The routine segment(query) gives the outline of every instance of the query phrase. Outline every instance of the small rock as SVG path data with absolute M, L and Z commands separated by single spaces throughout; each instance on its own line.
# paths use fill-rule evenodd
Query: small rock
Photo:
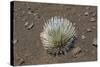
M 13 42 L 13 44 L 16 44 L 18 41 L 16 38 Z
M 89 15 L 89 12 L 85 12 L 84 15 L 87 16 Z
M 34 24 L 32 23 L 26 28 L 29 30 L 33 28 Z
M 25 22 L 24 26 L 25 25 L 26 28 L 29 24 L 28 22 Z
M 35 19 L 38 19 L 43 18 L 37 13 L 32 14 L 37 18 Z
M 23 58 L 19 58 L 18 60 L 19 64 L 20 65 L 24 63 L 25 62 Z
M 60 52 L 59 53 L 62 55 L 66 54 L 65 53 L 63 49 L 62 49 L 58 51 Z
M 78 57 L 79 55 L 82 51 L 80 47 L 75 47 L 77 48 L 73 49 L 72 53 L 74 58 Z
M 88 27 L 87 32 L 91 32 L 93 31 L 89 28 Z
M 86 7 L 87 11 L 90 7 Z
M 96 27 L 94 26 L 91 27 L 94 29 L 96 29 Z
M 95 38 L 94 37 L 92 45 L 96 47 L 97 47 L 97 39 Z
M 93 18 L 90 18 L 91 23 L 92 22 L 95 22 L 96 20 L 96 19 L 92 17 Z
M 39 14 L 37 13 L 32 14 L 35 16 Z
M 92 15 L 92 17 L 95 17 L 96 16 L 96 12 L 93 12 Z
M 28 11 L 28 14 L 32 14 L 32 12 L 30 11 Z
M 27 22 L 24 24 L 27 29 L 29 30 L 33 28 L 34 26 L 34 24 L 32 23 L 30 24 Z
M 82 35 L 81 38 L 84 39 L 87 37 L 84 35 Z
M 60 54 L 62 54 L 62 51 L 59 51 Z
M 28 13 L 29 14 L 33 14 L 35 12 L 33 10 L 29 10 Z

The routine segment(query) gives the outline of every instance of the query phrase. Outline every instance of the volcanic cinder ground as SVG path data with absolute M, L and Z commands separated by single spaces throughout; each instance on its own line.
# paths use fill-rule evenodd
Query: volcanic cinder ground
M 14 6 L 13 12 L 13 16 L 14 16 L 12 20 L 13 20 L 13 39 L 14 61 L 14 65 L 25 65 L 42 64 L 47 64 L 62 63 L 77 62 L 92 61 L 96 61 L 97 59 L 97 47 L 96 40 L 93 40 L 97 38 L 97 7 L 95 6 L 89 6 L 73 5 L 59 4 L 41 3 L 25 2 L 15 1 L 13 6 Z M 68 52 L 65 55 L 53 56 L 47 53 L 43 46 L 42 45 L 40 38 L 40 33 L 42 32 L 45 21 L 46 20 L 47 20 L 54 16 L 63 16 L 68 19 L 75 25 L 77 32 L 77 39 L 75 42 L 75 46 Z

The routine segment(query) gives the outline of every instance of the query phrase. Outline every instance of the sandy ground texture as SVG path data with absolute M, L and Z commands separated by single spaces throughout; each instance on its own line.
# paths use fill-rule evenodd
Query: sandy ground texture
M 72 5 L 57 4 L 53 4 L 45 3 L 47 4 L 41 3 L 24 2 L 20 2 L 16 1 L 13 6 L 14 6 L 13 15 L 14 13 L 13 24 L 14 28 L 13 33 L 13 37 L 14 61 L 14 65 L 25 65 L 42 64 L 46 64 L 63 63 L 75 62 L 92 61 L 96 61 L 97 59 L 97 45 L 96 41 L 97 37 L 97 7 L 95 6 L 90 6 Z M 47 53 L 43 46 L 42 45 L 40 38 L 40 33 L 42 32 L 43 26 L 45 22 L 44 20 L 46 20 L 54 16 L 63 16 L 68 19 L 75 25 L 77 32 L 77 37 L 78 37 L 75 43 L 75 46 L 68 52 L 65 55 L 53 56 Z

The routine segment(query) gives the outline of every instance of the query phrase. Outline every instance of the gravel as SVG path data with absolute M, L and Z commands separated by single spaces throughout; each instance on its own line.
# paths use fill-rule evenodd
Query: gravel
M 92 45 L 96 47 L 97 47 L 97 39 L 95 38 L 94 37 Z
M 97 20 L 93 17 L 91 18 L 90 19 L 91 22 L 95 22 Z
M 87 16 L 89 15 L 89 12 L 85 12 L 84 15 Z
M 77 47 L 73 49 L 72 54 L 74 58 L 78 57 L 79 55 L 82 51 L 80 47 Z
M 86 37 L 87 36 L 83 35 L 82 34 L 81 39 L 85 39 Z
M 89 28 L 87 28 L 87 32 L 91 32 L 93 31 Z

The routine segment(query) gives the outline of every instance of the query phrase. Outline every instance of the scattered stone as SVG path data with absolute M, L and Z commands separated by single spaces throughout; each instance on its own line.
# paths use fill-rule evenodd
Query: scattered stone
M 64 52 L 60 51 L 58 52 L 61 54 Z
M 19 65 L 23 64 L 25 62 L 23 58 L 18 58 Z
M 91 32 L 93 31 L 89 28 L 88 27 L 87 32 Z
M 64 50 L 60 50 L 59 53 L 62 55 L 64 55 L 66 51 L 64 53 Z M 64 48 L 63 47 L 63 49 L 64 49 Z
M 92 22 L 95 22 L 96 20 L 96 19 L 92 17 L 93 18 L 90 18 L 91 23 Z
M 34 26 L 34 24 L 32 23 L 30 24 L 27 22 L 24 24 L 27 29 L 29 30 L 33 28 Z
M 91 27 L 94 29 L 96 29 L 96 27 L 94 26 Z
M 25 25 L 26 28 L 29 24 L 28 22 L 25 22 L 24 26 Z
M 90 7 L 86 7 L 87 11 Z
M 95 17 L 96 16 L 96 12 L 93 12 L 92 15 L 92 17 Z
M 97 47 L 97 39 L 95 38 L 94 37 L 92 45 L 96 47 Z
M 89 15 L 89 12 L 85 12 L 84 15 L 87 16 Z
M 13 44 L 16 44 L 18 41 L 16 38 L 13 42 Z
M 82 51 L 80 47 L 75 47 L 77 48 L 73 49 L 72 53 L 72 57 L 76 58 L 76 57 L 80 56 L 79 55 Z
M 39 14 L 37 13 L 32 14 L 35 16 L 36 16 Z
M 33 14 L 35 12 L 33 10 L 29 10 L 28 13 L 29 14 Z
M 27 29 L 29 30 L 33 28 L 34 26 L 34 24 L 32 22 L 28 27 Z
M 32 14 L 32 12 L 30 11 L 28 11 L 28 14 Z
M 37 13 L 32 14 L 37 18 L 35 19 L 40 19 L 42 17 Z
M 82 35 L 81 38 L 84 39 L 87 37 L 84 35 Z

